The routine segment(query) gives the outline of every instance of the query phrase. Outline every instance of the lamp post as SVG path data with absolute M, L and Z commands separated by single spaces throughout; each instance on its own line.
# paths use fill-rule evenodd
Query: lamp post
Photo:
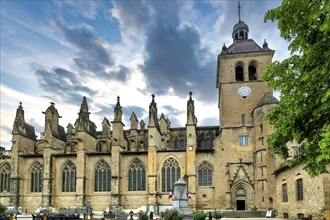
M 133 213 L 132 209 L 129 213 L 130 216 L 130 220 L 133 220 L 134 211 Z

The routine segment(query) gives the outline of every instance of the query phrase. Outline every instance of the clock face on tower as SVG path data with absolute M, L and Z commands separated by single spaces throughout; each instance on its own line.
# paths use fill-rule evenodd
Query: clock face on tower
M 245 97 L 251 94 L 251 88 L 247 86 L 242 86 L 237 90 L 239 91 L 237 91 L 240 96 Z

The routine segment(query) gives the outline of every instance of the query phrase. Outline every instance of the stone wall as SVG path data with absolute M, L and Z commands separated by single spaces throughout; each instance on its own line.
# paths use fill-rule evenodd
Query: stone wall
M 284 170 L 276 175 L 276 197 L 275 207 L 278 213 L 278 217 L 284 217 L 285 213 L 289 215 L 289 219 L 297 219 L 299 213 L 304 214 L 305 217 L 312 216 L 313 219 L 325 219 L 325 207 L 330 205 L 326 204 L 327 200 L 325 198 L 329 199 L 329 193 L 328 181 L 330 177 L 330 174 L 323 174 L 316 177 L 312 177 L 307 174 L 303 169 L 303 165 L 297 165 L 297 166 Z M 297 189 L 296 182 L 298 179 L 302 179 L 303 185 L 303 200 L 297 200 Z M 288 201 L 283 203 L 282 196 L 282 184 L 286 183 L 287 187 Z

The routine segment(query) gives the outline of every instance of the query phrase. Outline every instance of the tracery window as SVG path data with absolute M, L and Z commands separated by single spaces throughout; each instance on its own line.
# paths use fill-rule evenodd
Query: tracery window
M 174 149 L 179 150 L 184 150 L 185 148 L 186 136 L 183 134 L 179 134 L 181 135 L 177 135 L 174 140 Z
M 100 160 L 96 165 L 94 171 L 94 191 L 96 192 L 100 192 L 111 191 L 111 169 L 108 163 L 103 160 Z
M 42 192 L 43 180 L 43 165 L 39 162 L 35 162 L 32 166 L 30 172 L 31 182 L 30 187 L 30 191 L 33 192 Z
M 71 161 L 67 161 L 69 162 L 66 162 L 62 169 L 62 192 L 75 192 L 76 190 L 76 166 Z
M 7 163 L 5 163 L 0 169 L 0 192 L 9 192 L 10 190 L 10 174 L 11 168 L 9 164 Z
M 170 157 L 163 163 L 162 172 L 162 192 L 171 192 L 173 188 L 173 184 L 179 179 L 181 175 L 180 176 L 181 169 L 180 169 L 178 161 L 172 157 Z
M 199 135 L 198 140 L 198 149 L 203 150 L 209 150 L 213 149 L 213 141 L 215 137 L 211 132 L 207 132 L 205 133 L 201 133 L 203 134 Z
M 146 189 L 146 170 L 144 165 L 142 161 L 137 158 L 135 158 L 131 163 L 128 169 L 128 191 L 145 191 Z
M 199 166 L 198 171 L 198 185 L 201 186 L 212 186 L 212 178 L 213 168 L 211 164 L 205 161 Z

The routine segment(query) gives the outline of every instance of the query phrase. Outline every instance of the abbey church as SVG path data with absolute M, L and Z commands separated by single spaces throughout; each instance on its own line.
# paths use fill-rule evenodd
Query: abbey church
M 86 97 L 82 97 L 82 101 L 77 119 L 65 128 L 59 124 L 60 112 L 53 103 L 43 112 L 45 119 L 44 130 L 41 137 L 37 139 L 33 126 L 26 123 L 22 103 L 18 106 L 12 130 L 12 146 L 10 152 L 3 153 L 0 162 L 0 203 L 33 212 L 42 208 L 51 208 L 56 211 L 62 208 L 76 208 L 84 206 L 88 200 L 95 211 L 105 212 L 112 205 L 120 205 L 126 210 L 146 209 L 158 212 L 170 207 L 173 202 L 167 197 L 173 189 L 173 183 L 180 179 L 187 183 L 187 189 L 190 193 L 189 206 L 194 210 L 276 210 L 277 216 L 294 219 L 311 216 L 316 219 L 330 219 L 330 174 L 325 174 L 312 178 L 303 169 L 303 164 L 289 168 L 283 159 L 269 151 L 267 145 L 267 135 L 274 132 L 265 119 L 267 115 L 278 102 L 267 82 L 261 79 L 267 64 L 271 63 L 275 51 L 269 48 L 266 40 L 261 47 L 254 40 L 249 38 L 249 26 L 240 20 L 234 27 L 232 33 L 233 43 L 228 47 L 224 45 L 217 59 L 216 86 L 218 90 L 219 124 L 212 126 L 198 126 L 195 111 L 193 93 L 189 93 L 187 100 L 187 118 L 185 127 L 171 127 L 169 119 L 163 114 L 159 115 L 157 109 L 157 97 L 151 95 L 148 123 L 138 119 L 133 111 L 130 117 L 129 129 L 124 129 L 120 99 L 113 100 L 116 104 L 112 119 L 104 118 L 100 130 L 96 130 L 96 126 L 89 118 L 90 114 Z M 299 146 L 290 143 L 291 157 L 299 153 Z

